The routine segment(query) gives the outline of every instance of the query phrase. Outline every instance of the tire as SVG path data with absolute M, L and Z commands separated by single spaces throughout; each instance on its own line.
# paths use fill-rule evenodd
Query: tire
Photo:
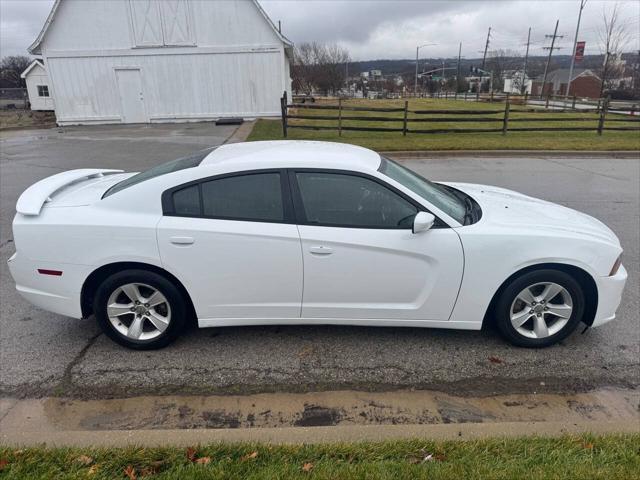
M 94 300 L 94 313 L 98 323 L 105 334 L 120 345 L 137 350 L 147 350 L 163 348 L 175 340 L 184 328 L 186 322 L 187 308 L 182 294 L 171 281 L 156 273 L 143 270 L 126 270 L 114 274 L 105 279 L 97 289 Z
M 562 340 L 572 333 L 582 319 L 585 311 L 585 299 L 583 290 L 578 282 L 570 275 L 560 270 L 544 269 L 526 273 L 515 279 L 503 290 L 496 304 L 495 312 L 496 324 L 502 335 L 513 345 L 530 348 L 540 348 L 552 345 Z

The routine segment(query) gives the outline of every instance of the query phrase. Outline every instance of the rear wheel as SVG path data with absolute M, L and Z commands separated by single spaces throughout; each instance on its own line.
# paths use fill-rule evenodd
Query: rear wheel
M 502 334 L 514 345 L 525 347 L 545 347 L 556 343 L 565 338 L 574 330 L 584 315 L 585 305 L 584 293 L 579 283 L 567 273 L 556 270 L 537 270 L 523 275 L 515 279 L 505 289 L 498 300 L 495 313 L 498 327 Z
M 94 302 L 94 312 L 99 324 L 106 335 L 118 343 L 129 348 L 142 350 L 162 348 L 172 342 L 181 332 L 185 323 L 186 308 L 184 300 L 180 292 L 171 282 L 161 275 L 143 270 L 127 270 L 112 275 L 103 282 L 97 290 Z

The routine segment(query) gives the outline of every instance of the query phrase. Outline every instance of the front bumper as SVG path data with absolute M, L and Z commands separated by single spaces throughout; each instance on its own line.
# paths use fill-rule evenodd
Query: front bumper
M 592 326 L 595 327 L 607 323 L 615 318 L 616 311 L 620 303 L 625 284 L 628 276 L 626 269 L 621 264 L 616 275 L 596 278 L 598 293 L 598 305 Z
M 90 267 L 71 264 L 54 264 L 50 262 L 34 261 L 16 252 L 7 262 L 12 276 L 16 284 L 16 289 L 20 295 L 32 304 L 47 311 L 66 316 L 76 318 L 82 318 L 80 299 L 80 293 L 83 282 L 90 272 Z M 62 276 L 43 275 L 38 273 L 38 269 L 63 270 Z

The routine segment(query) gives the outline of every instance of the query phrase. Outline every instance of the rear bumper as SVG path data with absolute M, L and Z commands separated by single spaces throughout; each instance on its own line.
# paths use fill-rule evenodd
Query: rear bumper
M 16 253 L 8 261 L 10 272 L 16 284 L 16 289 L 20 295 L 35 306 L 54 313 L 75 318 L 82 318 L 80 299 L 80 292 L 84 280 L 90 272 L 90 267 L 79 265 L 34 261 Z M 62 276 L 45 275 L 38 273 L 38 269 L 62 270 Z
M 606 277 L 600 277 L 596 279 L 598 291 L 598 305 L 595 317 L 592 326 L 595 327 L 607 323 L 615 318 L 616 311 L 620 303 L 625 284 L 628 276 L 625 268 L 621 265 L 618 271 L 615 275 Z

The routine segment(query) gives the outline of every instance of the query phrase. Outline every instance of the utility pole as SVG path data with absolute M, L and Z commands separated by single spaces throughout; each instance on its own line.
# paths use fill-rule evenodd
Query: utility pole
M 461 54 L 462 42 L 460 42 L 459 47 L 459 51 L 457 64 L 456 83 L 456 93 L 460 88 L 460 70 Z
M 542 98 L 544 94 L 544 90 L 546 83 L 548 69 L 553 51 L 554 49 L 558 49 L 561 47 L 554 47 L 556 38 L 563 38 L 563 36 L 558 36 L 557 33 L 559 22 L 559 20 L 557 20 L 555 28 L 553 35 L 545 35 L 546 38 L 552 38 L 551 47 L 542 47 L 549 50 L 549 55 L 545 66 L 543 78 L 542 86 L 540 94 L 540 98 Z
M 582 11 L 586 4 L 587 0 L 580 0 L 580 6 L 575 35 L 571 61 L 570 65 L 568 81 L 567 82 L 567 86 L 564 97 L 563 108 L 569 94 L 569 93 L 575 61 L 577 42 L 579 31 Z
M 419 60 L 419 49 L 428 46 L 434 46 L 438 44 L 430 43 L 429 44 L 425 44 L 417 46 L 416 49 L 416 64 L 415 73 L 414 92 L 414 96 L 417 96 L 418 76 Z
M 528 32 L 528 37 L 526 47 L 526 52 L 524 60 L 522 79 L 521 86 L 521 93 L 522 93 L 527 90 L 526 89 L 526 84 L 525 86 L 526 78 L 526 73 L 528 58 L 530 44 L 530 40 L 531 28 L 530 26 Z
M 485 64 L 488 47 L 490 42 L 491 28 L 492 27 L 489 27 L 483 56 L 482 69 L 483 71 L 485 68 Z

